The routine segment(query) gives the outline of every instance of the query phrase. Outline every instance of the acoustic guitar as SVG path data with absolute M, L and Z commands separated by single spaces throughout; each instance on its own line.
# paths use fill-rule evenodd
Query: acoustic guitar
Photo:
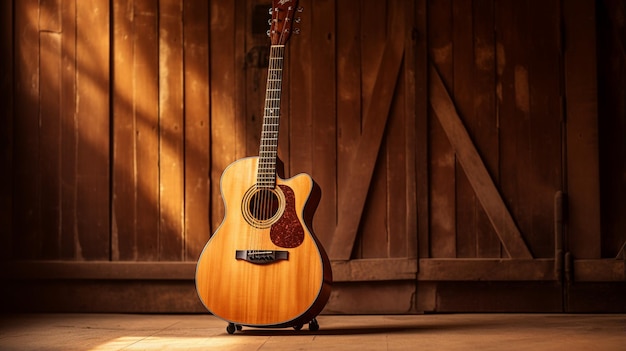
M 281 91 L 285 45 L 295 28 L 294 23 L 299 22 L 293 15 L 298 11 L 297 0 L 274 0 L 270 12 L 272 16 L 269 34 L 271 41 L 265 103 L 259 156 L 241 159 L 229 165 L 222 174 L 220 186 L 225 209 L 225 217 L 202 251 L 196 267 L 196 290 L 203 304 L 212 314 L 228 322 L 227 331 L 232 334 L 242 326 L 263 327 L 293 327 L 298 330 L 307 322 L 311 331 L 320 327 L 316 318 L 328 301 L 332 282 L 332 275 L 327 255 L 311 229 L 312 218 L 321 193 L 320 189 L 308 174 L 300 174 L 288 179 L 282 179 L 277 173 L 277 160 Z

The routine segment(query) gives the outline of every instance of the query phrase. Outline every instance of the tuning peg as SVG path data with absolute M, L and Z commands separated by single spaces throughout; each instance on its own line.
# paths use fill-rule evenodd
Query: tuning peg
M 294 28 L 293 31 L 294 34 L 300 34 L 300 28 Z
M 271 15 L 273 12 L 273 8 L 270 7 L 268 13 Z
M 301 17 L 296 17 L 294 21 L 297 23 L 301 23 Z
M 297 12 L 303 12 L 304 8 L 302 7 L 298 7 L 297 10 Z
M 271 35 L 271 34 L 270 30 L 267 30 L 266 34 L 269 38 Z

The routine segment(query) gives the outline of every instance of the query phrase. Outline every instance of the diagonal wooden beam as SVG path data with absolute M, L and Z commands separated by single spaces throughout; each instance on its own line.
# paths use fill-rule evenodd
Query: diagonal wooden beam
M 401 2 L 394 2 L 390 32 L 385 46 L 373 89 L 371 102 L 364 116 L 364 129 L 349 165 L 349 171 L 344 174 L 346 178 L 342 184 L 348 184 L 339 190 L 338 199 L 338 219 L 329 253 L 330 258 L 334 260 L 348 260 L 351 255 L 377 158 L 389 113 L 399 73 L 404 51 L 405 21 L 402 9 Z
M 435 66 L 431 63 L 430 70 L 430 103 L 454 150 L 459 161 L 465 172 L 468 179 L 507 253 L 510 258 L 532 259 L 532 255 L 528 249 L 513 219 L 497 189 L 457 112 L 454 104 Z

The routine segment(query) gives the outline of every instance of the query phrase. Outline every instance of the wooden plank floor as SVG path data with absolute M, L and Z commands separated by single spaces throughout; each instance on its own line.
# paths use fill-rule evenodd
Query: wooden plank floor
M 512 314 L 458 314 L 436 315 L 368 316 L 322 316 L 318 318 L 321 327 L 319 331 L 283 329 L 266 330 L 246 328 L 234 335 L 227 335 L 223 321 L 208 315 L 64 314 L 32 314 L 28 315 L 3 315 L 0 326 L 0 350 L 236 350 L 422 350 L 605 350 L 626 350 L 626 315 Z

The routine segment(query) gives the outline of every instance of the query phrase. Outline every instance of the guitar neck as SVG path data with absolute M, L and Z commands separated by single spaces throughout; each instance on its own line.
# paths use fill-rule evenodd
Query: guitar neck
M 278 140 L 280 117 L 280 110 L 284 49 L 285 45 L 272 45 L 270 49 L 269 66 L 267 78 L 266 91 L 262 129 L 260 145 L 260 150 L 257 177 L 257 186 L 261 188 L 274 188 L 276 184 L 276 168 L 278 145 Z

